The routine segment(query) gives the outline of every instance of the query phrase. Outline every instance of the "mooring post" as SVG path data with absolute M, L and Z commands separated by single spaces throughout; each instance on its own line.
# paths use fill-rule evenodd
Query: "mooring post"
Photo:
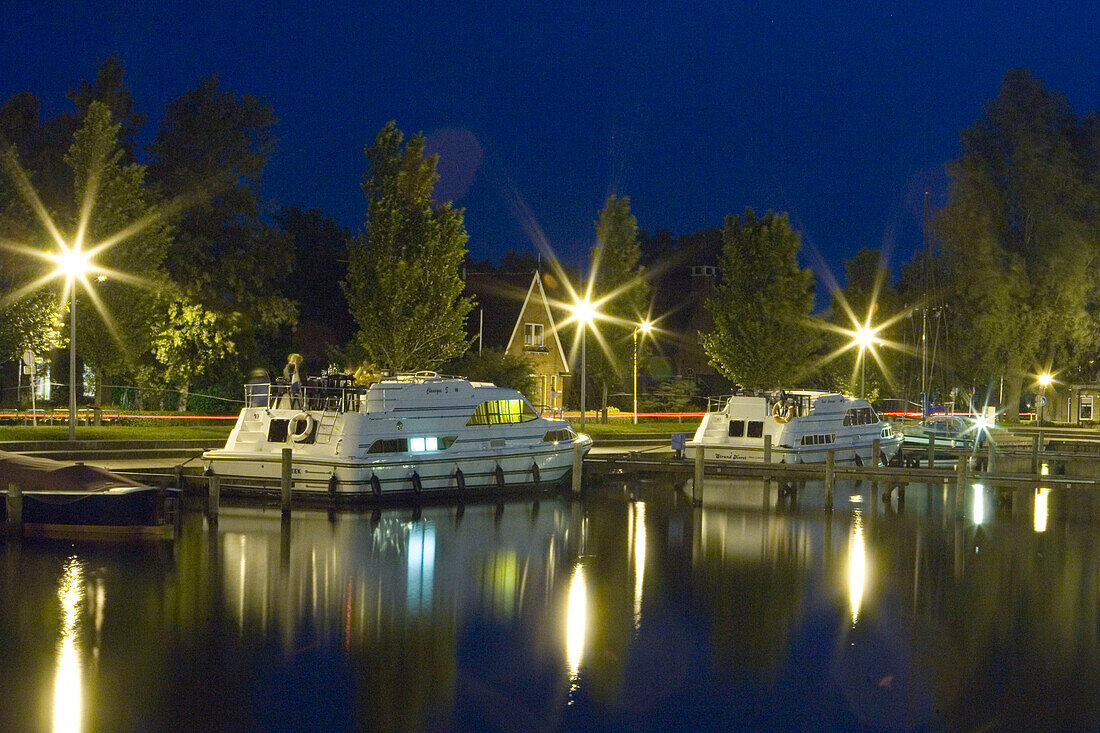
M 17 536 L 22 536 L 22 492 L 19 484 L 13 482 L 8 484 L 6 502 L 9 530 L 10 534 Z
M 220 475 L 213 474 L 208 477 L 208 514 L 209 518 L 216 520 L 219 514 L 220 500 Z
M 986 467 L 987 473 L 991 474 L 995 473 L 996 468 L 995 465 L 995 452 L 993 442 L 989 441 L 987 444 L 987 458 Z
M 704 457 L 705 451 L 702 445 L 698 445 L 696 451 L 694 469 L 694 476 L 692 492 L 692 499 L 694 504 L 701 504 L 704 479 Z
M 572 474 L 571 491 L 574 496 L 579 496 L 581 492 L 583 468 L 583 459 L 584 455 L 583 450 L 575 445 L 573 455 Z
M 1032 435 L 1031 458 L 1031 468 L 1030 472 L 1037 475 L 1040 473 L 1039 454 L 1039 448 L 1041 440 L 1041 434 Z
M 930 432 L 928 434 L 927 465 L 930 469 L 934 466 L 935 444 L 935 434 Z
M 880 465 L 880 439 L 877 438 L 872 440 L 872 445 L 871 468 L 878 468 Z
M 763 460 L 765 464 L 771 464 L 772 442 L 772 436 L 769 434 L 764 436 Z
M 281 501 L 282 514 L 289 514 L 291 510 L 292 463 L 292 448 L 287 447 L 282 449 Z
M 825 489 L 826 493 L 825 500 L 827 509 L 832 509 L 833 505 L 833 492 L 835 480 L 835 454 L 834 450 L 828 450 L 826 454 L 825 481 Z
M 956 473 L 956 482 L 955 511 L 957 516 L 961 516 L 963 512 L 963 507 L 966 481 L 967 481 L 968 456 L 963 455 L 958 458 Z

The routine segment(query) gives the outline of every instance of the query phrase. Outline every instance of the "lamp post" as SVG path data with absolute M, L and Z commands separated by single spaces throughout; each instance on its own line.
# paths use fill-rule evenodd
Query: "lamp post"
M 1048 372 L 1045 372 L 1039 375 L 1038 380 L 1039 383 L 1042 388 L 1039 404 L 1039 408 L 1037 412 L 1037 425 L 1041 426 L 1042 424 L 1044 409 L 1046 401 L 1045 395 L 1047 388 L 1051 383 L 1053 379 L 1052 375 Z
M 586 423 L 586 335 L 588 324 L 593 318 L 595 314 L 595 307 L 586 297 L 577 302 L 574 307 L 575 317 L 581 328 L 581 374 L 580 397 L 580 428 L 584 430 Z
M 652 324 L 647 319 L 640 323 L 633 331 L 634 347 L 633 374 L 633 424 L 637 425 L 638 419 L 638 390 L 637 386 L 638 374 L 638 335 L 640 330 L 644 334 L 649 334 L 652 328 Z
M 70 248 L 63 248 L 57 259 L 58 273 L 66 276 L 68 286 L 70 290 L 70 340 L 68 440 L 75 440 L 76 434 L 76 298 L 77 280 L 83 278 L 91 266 L 88 260 L 88 253 L 82 251 L 77 243 Z

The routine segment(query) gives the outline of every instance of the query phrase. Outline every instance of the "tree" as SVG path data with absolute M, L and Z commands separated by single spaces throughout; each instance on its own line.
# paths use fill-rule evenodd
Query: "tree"
M 91 249 L 98 243 L 117 238 L 116 243 L 97 252 L 94 264 L 107 274 L 105 279 L 93 278 L 94 296 L 78 297 L 77 326 L 79 337 L 77 344 L 80 355 L 95 370 L 97 405 L 102 398 L 103 377 L 107 370 L 124 370 L 144 351 L 149 351 L 149 328 L 157 301 L 157 291 L 166 284 L 163 264 L 171 238 L 172 226 L 162 217 L 157 215 L 158 201 L 145 186 L 145 168 L 135 163 L 125 164 L 118 140 L 119 125 L 113 123 L 108 106 L 96 101 L 90 104 L 82 126 L 77 132 L 65 160 L 73 172 L 76 215 L 67 228 L 75 234 L 80 231 L 80 210 L 87 205 L 88 217 L 83 249 Z M 119 234 L 136 223 L 142 224 L 120 239 Z
M 403 144 L 403 135 L 392 120 L 378 134 L 374 143 L 365 150 L 370 168 L 362 185 L 368 205 L 365 230 L 349 242 L 349 270 L 343 286 L 351 312 L 359 327 L 355 340 L 368 358 L 384 368 L 398 372 L 433 368 L 461 354 L 468 346 L 464 332 L 464 319 L 473 306 L 471 299 L 462 297 L 464 285 L 459 270 L 466 253 L 467 234 L 463 225 L 463 209 L 454 209 L 450 203 L 436 204 L 431 195 L 438 179 L 436 155 L 424 157 L 424 136 L 418 133 Z
M 814 276 L 812 270 L 800 268 L 796 260 L 801 238 L 790 227 L 786 214 L 768 213 L 760 220 L 750 208 L 741 217 L 730 215 L 726 217 L 719 263 L 720 280 L 715 289 L 715 296 L 705 303 L 714 318 L 714 330 L 701 336 L 702 345 L 711 362 L 722 375 L 745 388 L 758 389 L 794 384 L 808 375 L 811 355 L 820 339 L 818 332 L 808 324 L 814 298 Z
M 99 65 L 94 82 L 82 81 L 77 88 L 69 90 L 68 97 L 76 105 L 77 119 L 84 119 L 92 102 L 98 101 L 106 105 L 111 113 L 111 117 L 119 127 L 118 141 L 124 155 L 124 162 L 129 163 L 134 161 L 136 145 L 135 140 L 141 128 L 146 123 L 146 115 L 136 111 L 132 93 L 125 85 L 125 71 L 118 56 L 114 54 Z
M 283 293 L 295 263 L 292 238 L 273 224 L 256 191 L 275 142 L 271 129 L 278 122 L 270 106 L 257 97 L 221 90 L 216 74 L 170 103 L 151 147 L 150 176 L 168 196 L 188 199 L 192 204 L 181 214 L 168 261 L 171 279 L 190 302 L 218 315 L 213 322 L 223 327 L 234 323 L 238 331 L 222 334 L 223 340 L 235 342 L 237 359 L 222 362 L 223 378 L 236 380 L 245 368 L 266 359 L 281 360 L 283 355 L 265 353 L 271 343 L 289 347 L 289 331 L 297 321 L 297 305 Z M 192 325 L 185 322 L 179 326 L 187 332 Z
M 949 205 L 934 220 L 951 280 L 949 312 L 955 320 L 953 332 L 967 334 L 959 365 L 973 386 L 1004 376 L 1009 387 L 1006 409 L 1015 414 L 1024 377 L 1057 363 L 1058 368 L 1074 368 L 1073 358 L 1092 349 L 1098 340 L 1090 328 L 1098 291 L 1096 284 L 1100 240 L 1094 235 L 1100 224 L 1100 183 L 1092 166 L 1094 143 L 1087 124 L 1075 116 L 1064 97 L 1051 92 L 1023 68 L 1007 72 L 997 97 L 986 105 L 983 118 L 962 134 L 962 156 L 947 166 L 951 181 Z
M 535 367 L 528 358 L 496 349 L 484 349 L 481 353 L 470 351 L 447 363 L 444 368 L 447 373 L 461 375 L 471 380 L 492 382 L 498 386 L 512 388 L 529 397 L 534 393 L 535 383 L 533 375 Z
M 152 353 L 162 367 L 161 373 L 165 381 L 179 389 L 180 396 L 177 406 L 179 412 L 187 411 L 190 386 L 210 371 L 213 366 L 236 355 L 236 346 L 231 336 L 239 331 L 239 314 L 208 310 L 198 303 L 187 301 L 181 292 L 176 291 L 169 297 L 163 298 L 152 323 Z
M 603 318 L 597 328 L 614 355 L 631 342 L 634 329 L 638 323 L 649 315 L 649 289 L 644 279 L 644 269 L 639 265 L 640 251 L 636 218 L 631 214 L 629 197 L 610 195 L 595 224 L 597 243 L 591 253 L 593 300 L 599 303 Z M 599 349 L 589 351 L 587 371 L 601 387 L 601 405 L 602 419 L 606 422 L 609 385 L 621 379 L 625 371 L 619 360 Z

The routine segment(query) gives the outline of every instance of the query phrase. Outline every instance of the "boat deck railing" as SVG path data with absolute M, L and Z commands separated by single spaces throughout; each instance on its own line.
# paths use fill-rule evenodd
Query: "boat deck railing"
M 354 379 L 349 375 L 332 375 L 320 377 L 308 377 L 304 384 L 292 384 L 282 380 L 267 382 L 248 383 L 244 385 L 246 405 L 253 407 L 274 407 L 280 409 L 324 410 L 339 412 L 353 412 L 359 410 L 362 398 L 367 392 L 368 387 L 355 384 Z

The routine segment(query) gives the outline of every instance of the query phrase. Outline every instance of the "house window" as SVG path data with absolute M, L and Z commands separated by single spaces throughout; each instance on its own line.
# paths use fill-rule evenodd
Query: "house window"
M 524 323 L 524 347 L 540 347 L 544 346 L 544 325 L 540 323 Z
M 1086 398 L 1082 398 L 1080 403 L 1079 416 L 1080 421 L 1091 421 L 1093 418 L 1093 399 L 1090 397 Z

